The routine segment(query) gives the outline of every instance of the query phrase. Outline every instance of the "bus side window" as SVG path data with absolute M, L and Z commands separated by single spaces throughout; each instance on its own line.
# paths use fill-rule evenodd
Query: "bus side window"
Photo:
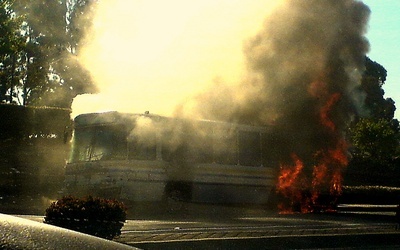
M 213 156 L 212 145 L 213 139 L 211 134 L 199 134 L 195 132 L 187 136 L 188 141 L 187 145 L 188 145 L 189 156 L 191 161 L 198 163 L 212 163 L 213 161 Z
M 111 146 L 111 154 L 109 154 L 109 159 L 114 160 L 126 160 L 127 145 L 126 138 L 126 130 L 125 126 L 117 126 L 113 127 L 110 127 L 110 131 L 112 139 Z
M 239 131 L 239 137 L 238 135 L 239 145 L 239 161 L 240 165 L 253 166 L 260 166 L 262 163 L 261 154 L 261 141 L 260 134 L 259 132 L 243 131 Z
M 215 163 L 224 164 L 236 165 L 238 163 L 237 154 L 236 132 L 234 131 L 229 130 L 225 129 L 217 129 L 215 130 L 214 131 L 214 141 L 213 145 L 214 157 L 214 161 Z
M 130 136 L 128 139 L 128 159 L 133 160 L 131 159 L 142 160 L 155 160 L 156 158 L 156 135 L 155 133 L 150 136 L 148 135 L 147 134 L 146 139 L 143 139 L 138 136 Z

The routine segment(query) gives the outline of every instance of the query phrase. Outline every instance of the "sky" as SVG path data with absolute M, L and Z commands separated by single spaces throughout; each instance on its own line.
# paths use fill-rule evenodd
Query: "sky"
M 370 43 L 370 51 L 368 55 L 372 60 L 377 62 L 383 66 L 387 71 L 387 80 L 383 87 L 385 91 L 385 98 L 392 98 L 395 102 L 397 109 L 394 117 L 400 120 L 400 0 L 364 0 L 363 2 L 371 8 L 371 12 L 367 37 Z

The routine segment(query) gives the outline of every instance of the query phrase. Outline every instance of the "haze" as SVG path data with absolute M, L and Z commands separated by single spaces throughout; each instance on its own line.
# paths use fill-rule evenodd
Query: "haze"
M 73 105 L 73 117 L 81 113 L 114 110 L 139 113 L 148 112 L 171 116 L 177 105 L 188 100 L 193 96 L 211 86 L 216 89 L 215 82 L 231 85 L 238 84 L 243 77 L 245 70 L 243 51 L 243 42 L 254 35 L 261 27 L 264 19 L 277 1 L 235 1 L 231 0 L 215 1 L 195 1 L 173 0 L 168 1 L 152 0 L 142 1 L 120 0 L 104 0 L 98 2 L 93 28 L 80 55 L 80 59 L 91 73 L 101 93 L 94 95 L 82 95 L 75 98 Z

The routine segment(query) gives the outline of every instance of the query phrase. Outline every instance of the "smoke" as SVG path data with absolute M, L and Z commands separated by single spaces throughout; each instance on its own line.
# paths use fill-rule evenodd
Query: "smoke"
M 335 197 L 341 194 L 342 184 L 342 173 L 348 162 L 348 147 L 345 136 L 345 131 L 355 115 L 364 111 L 360 108 L 365 96 L 360 90 L 361 78 L 364 71 L 366 54 L 369 48 L 369 44 L 365 37 L 366 29 L 370 11 L 368 7 L 361 2 L 352 0 L 311 0 L 307 1 L 287 0 L 281 2 L 265 20 L 262 28 L 257 34 L 245 42 L 243 51 L 247 68 L 245 79 L 233 87 L 220 82 L 217 88 L 205 91 L 178 108 L 178 114 L 196 114 L 200 117 L 256 125 L 272 125 L 267 137 L 269 163 L 273 166 L 278 163 L 281 169 L 276 191 L 288 199 L 279 206 L 281 211 L 292 211 L 311 212 L 324 206 L 329 207 L 335 202 Z M 330 199 L 321 198 L 322 193 L 330 193 Z
M 265 1 L 251 0 L 245 2 L 228 0 L 216 1 L 207 0 L 191 2 L 180 0 L 163 1 L 159 0 L 139 1 L 117 0 L 119 1 L 105 0 L 98 2 L 92 30 L 88 35 L 79 55 L 80 60 L 90 72 L 100 92 L 98 95 L 81 95 L 74 99 L 72 116 L 82 113 L 112 110 L 141 113 L 147 111 L 162 115 L 170 115 L 177 113 L 176 106 L 184 107 L 194 96 L 208 89 L 221 92 L 225 87 L 219 90 L 215 83 L 222 83 L 230 88 L 238 84 L 243 78 L 245 70 L 245 58 L 242 52 L 243 41 L 256 33 L 265 17 L 277 3 L 270 0 Z M 193 111 L 191 116 L 195 116 L 197 111 Z
M 100 1 L 94 24 L 94 29 L 80 58 L 89 70 L 102 93 L 94 96 L 78 96 L 73 103 L 74 113 L 113 110 L 128 112 L 149 112 L 188 118 L 209 119 L 265 126 L 272 125 L 268 132 L 268 153 L 272 161 L 295 166 L 299 171 L 289 171 L 285 176 L 303 178 L 296 183 L 312 183 L 314 190 L 326 185 L 336 193 L 340 193 L 342 168 L 347 164 L 347 146 L 344 133 L 355 114 L 360 113 L 364 95 L 359 88 L 369 44 L 365 37 L 370 10 L 362 2 L 354 0 L 313 0 L 249 1 L 245 3 L 237 1 L 203 1 L 195 3 L 177 0 L 169 1 Z
M 234 88 L 224 85 L 204 92 L 179 109 L 180 112 L 196 113 L 205 118 L 235 121 L 250 124 L 273 125 L 272 139 L 275 143 L 273 149 L 278 157 L 289 157 L 293 151 L 308 162 L 314 160 L 316 151 L 326 149 L 337 143 L 338 138 L 343 137 L 344 130 L 355 114 L 360 112 L 363 94 L 358 90 L 365 63 L 365 56 L 369 48 L 365 35 L 370 9 L 361 2 L 350 0 L 313 0 L 307 1 L 287 0 L 281 2 L 265 20 L 262 28 L 257 34 L 245 42 L 243 51 L 246 59 L 247 73 L 246 78 Z
M 134 121 L 136 122 L 135 127 L 130 133 L 128 137 L 128 141 L 132 141 L 134 140 L 141 144 L 154 145 L 155 145 L 155 135 L 154 131 L 158 130 L 152 119 L 148 117 L 139 117 Z
M 244 46 L 250 69 L 258 76 L 252 85 L 252 90 L 249 94 L 251 102 L 242 103 L 238 113 L 242 120 L 255 119 L 262 123 L 269 121 L 273 122 L 279 140 L 279 152 L 289 156 L 291 152 L 295 152 L 303 159 L 310 159 L 317 150 L 326 149 L 337 143 L 338 139 L 355 114 L 360 111 L 358 102 L 363 99 L 362 94 L 358 90 L 365 63 L 365 55 L 368 50 L 368 43 L 364 36 L 369 13 L 369 8 L 360 2 L 350 0 L 336 1 L 325 0 L 297 1 L 286 1 L 265 22 L 264 28 Z M 327 123 L 333 124 L 334 127 L 327 126 Z M 253 109 L 255 103 L 257 108 Z
M 325 148 L 335 142 L 339 132 L 343 130 L 360 107 L 364 96 L 358 89 L 364 66 L 365 55 L 369 47 L 365 34 L 370 10 L 362 2 L 351 0 L 311 0 L 307 1 L 287 0 L 276 3 L 254 1 L 244 4 L 233 1 L 192 3 L 176 0 L 165 3 L 161 1 L 103 1 L 99 3 L 93 30 L 80 57 L 92 74 L 101 91 L 100 95 L 78 96 L 73 103 L 74 114 L 92 111 L 116 110 L 130 112 L 143 112 L 148 110 L 153 113 L 190 117 L 234 121 L 250 124 L 274 124 L 276 129 L 277 152 L 285 151 L 282 155 L 290 155 L 292 151 L 308 157 L 317 149 Z M 330 109 L 325 111 L 325 119 L 336 127 L 334 134 L 321 121 L 321 110 L 325 107 Z M 337 96 L 331 105 L 325 106 L 333 94 Z

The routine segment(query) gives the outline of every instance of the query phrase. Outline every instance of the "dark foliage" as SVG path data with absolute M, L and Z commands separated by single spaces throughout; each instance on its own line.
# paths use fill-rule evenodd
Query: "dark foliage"
M 400 187 L 400 158 L 394 158 L 390 161 L 381 161 L 383 162 L 374 161 L 369 158 L 354 157 L 351 162 L 344 174 L 344 185 L 355 186 L 363 185 L 378 186 L 387 186 Z
M 70 117 L 71 110 L 58 108 L 44 107 L 29 107 L 16 105 L 0 104 L 0 196 L 4 198 L 0 200 L 0 212 L 34 213 L 42 211 L 48 206 L 47 198 L 53 199 L 59 197 L 58 191 L 62 189 L 64 174 L 64 168 L 69 152 L 70 146 L 69 141 L 72 134 L 72 121 Z
M 112 239 L 121 234 L 121 229 L 126 219 L 126 209 L 123 203 L 115 200 L 96 198 L 89 196 L 85 198 L 76 198 L 71 196 L 67 196 L 52 203 L 49 208 L 46 209 L 46 213 L 44 221 L 45 223 L 54 225 L 92 235 L 108 239 Z
M 366 56 L 365 69 L 360 87 L 365 96 L 365 98 L 362 109 L 366 112 L 355 117 L 354 123 L 350 125 L 348 132 L 348 138 L 351 144 L 351 151 L 352 157 L 346 172 L 344 180 L 347 185 L 382 185 L 399 186 L 400 166 L 399 155 L 400 149 L 399 145 L 400 133 L 399 121 L 393 117 L 396 109 L 394 101 L 390 98 L 385 98 L 385 93 L 382 87 L 386 81 L 387 71 L 383 66 L 367 57 Z
M 0 30 L 2 35 L 0 39 L 0 102 L 11 103 L 23 105 L 41 105 L 62 107 L 67 108 L 71 107 L 72 101 L 76 95 L 95 92 L 96 90 L 89 73 L 82 65 L 77 58 L 79 48 L 91 26 L 91 22 L 94 12 L 95 1 L 87 0 L 45 0 L 41 1 L 33 0 L 2 0 L 0 4 Z
M 367 117 L 375 119 L 385 119 L 389 121 L 393 119 L 395 110 L 396 110 L 395 103 L 392 98 L 385 98 L 385 93 L 382 87 L 385 83 L 387 76 L 387 71 L 383 66 L 367 57 L 366 58 L 365 66 L 366 68 L 361 83 L 361 89 L 365 94 L 365 98 L 363 106 L 364 109 L 368 110 Z
M 39 139 L 59 139 L 62 141 L 70 139 L 72 128 L 72 121 L 70 117 L 71 110 L 62 108 L 44 107 L 24 106 L 4 104 L 0 104 L 0 140 L 8 140 L 12 139 L 22 141 L 20 140 Z M 65 135 L 69 138 L 64 138 Z
M 343 194 L 338 198 L 338 203 L 347 204 L 385 204 L 383 205 L 392 204 L 397 205 L 400 201 L 400 188 L 383 186 L 343 186 Z

